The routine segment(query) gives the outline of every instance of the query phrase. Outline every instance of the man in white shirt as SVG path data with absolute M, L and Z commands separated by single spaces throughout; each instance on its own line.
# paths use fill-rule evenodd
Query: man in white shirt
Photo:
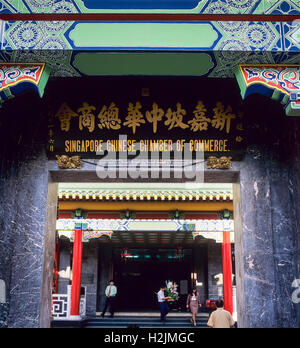
M 105 305 L 102 313 L 101 316 L 104 317 L 109 306 L 110 308 L 111 318 L 115 317 L 114 316 L 115 308 L 115 301 L 117 293 L 117 288 L 113 280 L 111 280 L 105 291 L 106 299 Z
M 217 300 L 219 301 L 216 301 L 217 310 L 212 313 L 207 324 L 210 328 L 234 328 L 235 322 L 232 316 L 228 311 L 224 310 L 224 302 L 221 300 Z
M 157 294 L 158 299 L 158 303 L 160 307 L 161 315 L 161 321 L 164 322 L 166 321 L 166 317 L 169 312 L 170 309 L 168 303 L 165 301 L 172 298 L 170 297 L 166 297 L 164 291 L 165 291 L 165 287 L 161 287 L 160 291 Z

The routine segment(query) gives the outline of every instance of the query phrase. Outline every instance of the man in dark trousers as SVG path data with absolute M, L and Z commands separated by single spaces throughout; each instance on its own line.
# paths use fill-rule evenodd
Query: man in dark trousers
M 171 297 L 166 297 L 165 294 L 165 287 L 162 286 L 160 290 L 157 294 L 158 299 L 158 303 L 160 307 L 161 315 L 161 322 L 165 322 L 166 321 L 166 317 L 170 310 L 168 303 L 166 301 L 169 299 L 171 299 Z
M 111 280 L 105 291 L 106 298 L 105 305 L 103 311 L 101 315 L 102 319 L 104 317 L 106 312 L 109 306 L 110 310 L 111 318 L 115 317 L 114 316 L 115 310 L 115 303 L 117 292 L 117 288 L 113 280 Z

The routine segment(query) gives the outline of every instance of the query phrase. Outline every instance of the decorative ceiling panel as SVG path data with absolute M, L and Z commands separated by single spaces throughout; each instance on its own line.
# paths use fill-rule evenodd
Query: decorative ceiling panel
M 234 72 L 239 64 L 300 64 L 300 22 L 279 23 L 279 22 L 196 22 L 189 23 L 177 22 L 168 23 L 164 22 L 133 22 L 107 23 L 103 22 L 29 21 L 9 21 L 0 23 L 0 47 L 0 62 L 33 63 L 46 63 L 51 70 L 51 77 L 108 76 L 137 75 L 176 76 L 234 77 Z

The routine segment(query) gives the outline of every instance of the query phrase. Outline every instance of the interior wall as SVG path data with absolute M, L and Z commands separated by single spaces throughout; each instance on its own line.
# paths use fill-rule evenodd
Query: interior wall
M 207 244 L 205 244 L 200 246 L 193 248 L 194 259 L 195 269 L 197 276 L 197 281 L 196 285 L 200 298 L 201 303 L 204 305 L 206 300 L 209 296 L 209 277 L 208 273 L 209 265 L 209 253 L 208 248 L 209 248 Z
M 71 276 L 71 267 L 72 269 L 71 260 L 71 254 L 70 256 L 71 246 L 69 242 L 70 241 L 61 241 L 60 249 L 59 262 L 59 268 L 58 289 L 58 293 L 61 294 L 67 294 L 68 285 L 70 285 L 72 277 Z
M 208 246 L 208 299 L 217 299 L 223 296 L 223 278 L 222 255 L 222 244 L 215 244 L 209 243 Z
M 98 294 L 97 301 L 97 311 L 102 312 L 103 309 L 105 304 L 105 290 L 110 281 L 112 277 L 112 257 L 113 259 L 112 251 L 112 247 L 107 245 L 101 245 L 100 243 L 99 249 L 98 260 L 99 258 L 98 269 L 98 277 L 97 296 Z
M 95 241 L 91 241 L 88 243 L 84 243 L 83 248 L 83 253 L 82 272 L 81 283 L 82 287 L 86 287 L 86 312 L 87 316 L 92 316 L 92 317 L 96 316 L 97 293 L 98 275 L 98 262 L 99 244 Z

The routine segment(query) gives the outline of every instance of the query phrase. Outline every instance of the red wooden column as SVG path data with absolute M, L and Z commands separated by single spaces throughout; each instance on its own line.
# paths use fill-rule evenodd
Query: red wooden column
M 233 314 L 233 298 L 232 275 L 232 260 L 231 247 L 230 232 L 228 231 L 224 231 L 223 234 L 222 255 L 223 265 L 223 285 L 224 305 L 224 309 L 228 311 L 232 314 Z
M 81 283 L 82 261 L 82 256 L 83 244 L 82 240 L 83 234 L 82 227 L 79 229 L 75 230 L 74 236 L 73 257 L 73 267 L 72 271 L 73 271 L 72 283 L 71 302 L 71 306 L 70 315 L 73 316 L 79 317 L 80 313 L 80 305 Z M 76 224 L 76 228 L 83 225 L 80 223 Z

